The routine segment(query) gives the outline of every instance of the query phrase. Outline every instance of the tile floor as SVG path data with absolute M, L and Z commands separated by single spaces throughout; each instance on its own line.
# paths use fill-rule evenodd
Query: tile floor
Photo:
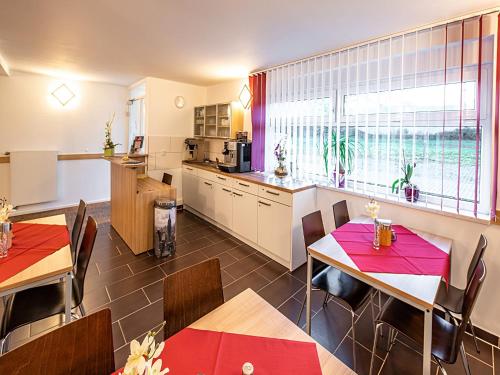
M 104 204 L 90 206 L 88 212 L 99 222 L 99 232 L 86 279 L 84 303 L 87 312 L 92 312 L 108 306 L 112 313 L 116 367 L 121 367 L 124 363 L 129 350 L 128 343 L 133 339 L 142 337 L 148 331 L 158 326 L 163 319 L 162 292 L 162 279 L 168 274 L 212 257 L 219 257 L 221 264 L 225 299 L 227 300 L 247 288 L 253 289 L 290 319 L 296 321 L 305 293 L 306 270 L 304 266 L 292 272 L 223 231 L 188 212 L 179 212 L 177 224 L 178 241 L 176 255 L 172 258 L 159 260 L 150 254 L 134 255 L 109 224 L 109 206 Z M 336 301 L 330 301 L 326 308 L 322 308 L 324 293 L 315 291 L 313 298 L 312 334 L 315 339 L 349 366 L 353 368 L 352 347 L 352 336 L 350 332 L 350 313 Z M 384 363 L 381 374 L 421 374 L 421 355 L 418 348 L 403 338 L 399 338 L 389 355 L 384 351 L 385 339 L 377 349 L 376 364 L 377 372 Z M 356 316 L 357 372 L 361 374 L 368 374 L 373 336 L 371 307 L 365 305 Z M 481 340 L 481 354 L 475 352 L 471 338 L 468 334 L 465 343 L 473 375 L 500 375 L 500 349 Z M 11 340 L 11 348 L 20 344 L 57 326 L 60 318 L 52 317 L 17 330 Z M 75 209 L 68 209 L 23 217 L 23 219 L 65 212 L 70 227 L 74 219 Z M 460 360 L 454 365 L 446 367 L 448 374 L 465 374 Z M 299 324 L 303 327 L 305 323 L 304 313 Z

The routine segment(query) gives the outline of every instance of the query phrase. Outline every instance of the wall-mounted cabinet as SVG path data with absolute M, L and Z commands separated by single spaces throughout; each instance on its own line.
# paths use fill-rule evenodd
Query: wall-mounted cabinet
M 243 111 L 237 104 L 229 103 L 220 103 L 218 104 L 194 107 L 194 136 L 198 137 L 221 138 L 236 138 L 236 132 L 243 130 Z

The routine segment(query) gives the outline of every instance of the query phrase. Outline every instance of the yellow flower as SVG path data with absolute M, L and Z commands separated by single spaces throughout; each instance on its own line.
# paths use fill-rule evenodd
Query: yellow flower
M 164 375 L 170 372 L 168 368 L 165 368 L 163 371 L 162 368 L 162 361 L 163 360 L 159 359 L 152 365 L 151 370 L 151 375 Z
M 132 340 L 130 344 L 130 351 L 131 353 L 128 358 L 124 370 L 124 374 L 131 375 L 142 375 L 146 367 L 146 359 L 148 358 L 149 346 L 149 336 L 146 336 L 141 344 L 136 340 Z
M 372 219 L 376 219 L 378 217 L 378 213 L 380 209 L 380 205 L 373 199 L 371 199 L 367 205 L 365 207 L 367 212 Z

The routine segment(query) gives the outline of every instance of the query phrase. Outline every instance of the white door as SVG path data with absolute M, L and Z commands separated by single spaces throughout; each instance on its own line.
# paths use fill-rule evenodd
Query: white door
M 292 211 L 291 207 L 262 198 L 258 198 L 258 244 L 275 255 L 288 262 L 290 261 L 291 245 L 291 234 Z
M 257 222 L 258 216 L 257 203 L 258 197 L 249 193 L 233 189 L 233 214 L 232 218 L 233 224 L 233 231 L 245 238 L 257 244 Z
M 219 184 L 215 184 L 215 203 L 214 207 L 215 221 L 223 225 L 227 228 L 232 229 L 233 217 L 233 202 L 232 189 L 226 186 Z
M 209 218 L 214 219 L 214 215 L 215 197 L 214 187 L 215 183 L 211 181 L 207 180 L 203 178 L 199 178 L 198 187 L 199 194 L 198 195 L 199 202 L 197 202 L 199 207 L 197 210 Z

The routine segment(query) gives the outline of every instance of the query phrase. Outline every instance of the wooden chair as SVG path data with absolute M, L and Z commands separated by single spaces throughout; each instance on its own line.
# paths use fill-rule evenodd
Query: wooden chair
M 172 175 L 168 174 L 169 173 L 165 173 L 163 174 L 162 183 L 168 184 L 166 185 L 171 185 L 172 181 Z
M 0 357 L 0 374 L 19 375 L 29 374 L 34 375 L 43 375 L 47 374 L 56 375 L 81 374 L 92 375 L 110 374 L 115 370 L 114 359 L 111 314 L 110 309 L 105 309 L 62 326 L 1 356 Z
M 464 332 L 468 323 L 473 309 L 486 275 L 486 267 L 483 260 L 480 260 L 473 271 L 471 281 L 465 293 L 461 313 L 462 319 L 459 324 L 455 319 L 454 323 L 449 322 L 434 312 L 432 319 L 432 347 L 431 352 L 433 357 L 442 373 L 446 375 L 446 371 L 443 368 L 442 363 L 455 364 L 459 353 L 461 355 L 466 374 L 470 375 L 470 370 L 463 343 Z M 423 340 L 424 316 L 423 312 L 401 301 L 391 298 L 384 306 L 384 308 L 377 318 L 376 332 L 380 329 L 383 324 L 387 324 L 418 344 L 423 346 Z M 375 333 L 370 369 L 370 374 L 372 374 L 374 358 L 373 354 L 377 347 L 378 335 Z M 395 338 L 394 337 L 389 346 L 389 350 L 391 348 Z
M 330 296 L 336 299 L 344 306 L 351 311 L 351 325 L 353 340 L 353 348 L 354 370 L 356 370 L 355 316 L 355 312 L 369 300 L 371 301 L 372 315 L 374 318 L 374 307 L 372 298 L 374 291 L 369 285 L 341 271 L 318 260 L 313 259 L 312 287 L 314 291 L 322 291 L 326 292 L 323 307 L 327 305 L 328 299 Z M 306 254 L 308 246 L 325 236 L 324 227 L 320 210 L 302 217 L 302 222 Z M 305 295 L 297 322 L 298 326 L 306 301 L 306 297 Z
M 59 282 L 44 285 L 24 290 L 13 294 L 8 298 L 2 320 L 0 330 L 0 354 L 4 352 L 8 343 L 7 340 L 11 332 L 20 327 L 51 316 L 65 313 L 65 282 Z M 82 304 L 84 292 L 84 285 L 85 277 L 89 261 L 92 253 L 97 232 L 97 225 L 95 221 L 92 217 L 88 217 L 84 235 L 81 243 L 73 279 L 72 302 L 72 308 L 79 308 L 82 316 L 86 315 Z
M 164 330 L 164 339 L 168 338 L 224 303 L 223 292 L 219 259 L 213 258 L 179 271 L 167 276 L 164 280 L 164 319 L 166 323 Z
M 76 217 L 73 226 L 71 236 L 71 251 L 73 262 L 75 263 L 77 258 L 77 254 L 78 244 L 86 212 L 87 204 L 82 199 L 80 201 Z
M 339 228 L 350 221 L 346 200 L 343 200 L 338 202 L 333 205 L 333 212 L 335 224 L 335 228 Z
M 462 290 L 451 285 L 447 285 L 445 281 L 441 281 L 435 303 L 436 304 L 444 308 L 446 313 L 450 315 L 453 314 L 460 314 L 463 307 L 464 298 L 466 289 L 468 288 L 474 274 L 474 271 L 478 264 L 483 258 L 486 249 L 488 244 L 485 236 L 481 234 L 475 251 L 468 268 L 467 277 L 466 288 Z M 469 317 L 469 324 L 477 353 L 480 352 L 472 322 Z

